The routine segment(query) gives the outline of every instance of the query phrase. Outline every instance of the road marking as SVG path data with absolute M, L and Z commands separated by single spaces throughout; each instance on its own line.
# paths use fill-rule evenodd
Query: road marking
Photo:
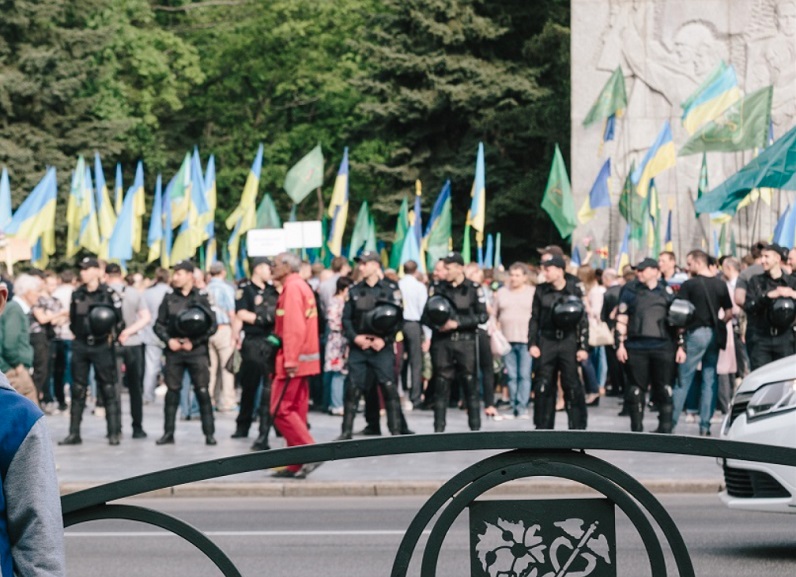
M 403 536 L 407 532 L 403 530 L 353 530 L 345 531 L 329 530 L 327 531 L 207 531 L 203 534 L 209 537 L 308 537 L 331 536 Z M 105 532 L 85 531 L 67 531 L 64 536 L 69 537 L 114 538 L 178 536 L 173 533 L 162 531 L 109 531 Z M 424 530 L 423 535 L 430 534 L 430 530 Z

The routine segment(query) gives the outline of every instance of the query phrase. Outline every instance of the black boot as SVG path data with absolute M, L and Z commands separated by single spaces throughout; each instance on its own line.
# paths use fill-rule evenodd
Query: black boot
M 235 432 L 230 437 L 234 439 L 239 438 L 247 438 L 249 433 L 248 429 L 245 429 L 238 425 Z
M 587 427 L 587 408 L 585 400 L 585 395 L 581 383 L 576 383 L 573 389 L 570 389 L 568 395 L 565 391 L 566 410 L 568 415 L 568 428 L 571 430 L 585 430 Z
M 547 380 L 543 379 L 538 379 L 534 384 L 534 404 L 533 417 L 536 430 L 548 430 L 554 428 L 556 393 L 556 388 L 551 386 Z
M 106 411 L 107 435 L 109 444 L 113 446 L 120 444 L 121 422 L 121 417 L 120 404 L 117 395 L 117 391 L 115 385 L 107 385 L 102 387 Z
M 271 382 L 269 378 L 265 376 L 263 384 L 259 409 L 259 435 L 251 447 L 251 449 L 261 451 L 270 449 L 268 442 L 268 438 L 271 426 L 270 400 L 271 398 Z
M 214 436 L 215 431 L 212 404 L 207 388 L 196 388 L 196 395 L 200 410 L 202 429 L 205 436 L 206 445 L 216 445 L 217 442 Z
M 85 405 L 86 388 L 83 386 L 72 384 L 72 398 L 70 410 L 70 426 L 68 436 L 57 444 L 62 446 L 69 445 L 77 445 L 82 443 L 80 432 L 80 427 L 82 419 L 82 415 Z
M 175 441 L 174 436 L 176 416 L 179 405 L 179 393 L 176 391 L 168 390 L 165 397 L 164 403 L 164 433 L 162 437 L 156 441 L 156 445 L 174 444 Z
M 396 385 L 391 382 L 387 382 L 383 385 L 383 389 L 388 428 L 392 435 L 400 435 L 401 431 L 400 422 L 401 422 L 400 413 L 400 399 Z
M 353 435 L 353 426 L 356 413 L 357 412 L 360 398 L 360 390 L 351 382 L 347 380 L 346 385 L 344 404 L 344 412 L 340 436 L 335 440 L 350 440 Z
M 446 427 L 446 413 L 449 400 L 451 383 L 447 380 L 438 377 L 435 382 L 435 392 L 433 404 L 434 418 L 434 432 L 444 432 Z
M 643 432 L 643 425 L 644 407 L 645 401 L 644 394 L 638 386 L 632 386 L 627 392 L 625 406 L 627 408 L 630 419 L 631 427 L 631 431 L 636 432 Z
M 671 434 L 673 429 L 673 406 L 670 398 L 667 403 L 659 403 L 659 412 L 658 417 L 659 425 L 655 432 L 665 434 Z
M 478 431 L 481 427 L 481 405 L 474 377 L 466 377 L 465 384 L 466 404 L 468 415 L 468 425 L 471 431 Z

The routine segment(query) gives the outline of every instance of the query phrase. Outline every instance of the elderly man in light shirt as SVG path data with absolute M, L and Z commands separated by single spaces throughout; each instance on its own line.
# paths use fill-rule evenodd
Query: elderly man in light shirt
M 402 331 L 404 339 L 404 349 L 408 356 L 402 367 L 402 375 L 409 374 L 411 387 L 410 398 L 413 408 L 418 408 L 422 405 L 421 396 L 423 391 L 422 382 L 422 366 L 423 352 L 428 350 L 430 342 L 430 329 L 421 325 L 420 321 L 428 296 L 428 288 L 416 278 L 418 267 L 416 261 L 409 260 L 404 265 L 404 276 L 398 283 L 403 297 L 404 313 L 403 312 L 404 323 Z M 409 370 L 407 371 L 405 366 L 408 361 Z M 406 389 L 406 379 L 404 379 L 404 388 Z

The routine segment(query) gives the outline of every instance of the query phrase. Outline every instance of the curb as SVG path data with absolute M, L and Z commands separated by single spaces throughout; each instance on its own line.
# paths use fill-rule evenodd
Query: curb
M 250 497 L 263 498 L 286 497 L 429 497 L 445 483 L 438 481 L 380 481 L 342 482 L 338 481 L 320 482 L 293 480 L 294 481 L 232 482 L 209 481 L 171 487 L 137 495 L 130 498 L 211 498 Z M 514 481 L 492 489 L 488 494 L 498 496 L 537 494 L 581 494 L 594 493 L 590 488 L 573 482 L 542 479 L 534 481 Z M 688 480 L 639 480 L 643 486 L 653 493 L 688 493 L 715 494 L 723 488 L 721 478 Z M 99 486 L 104 483 L 84 482 L 74 482 L 60 484 L 61 495 L 67 494 Z

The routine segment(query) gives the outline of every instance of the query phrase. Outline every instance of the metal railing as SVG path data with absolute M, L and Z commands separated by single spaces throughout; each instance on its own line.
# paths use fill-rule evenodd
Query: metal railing
M 437 514 L 424 549 L 421 564 L 421 577 L 435 576 L 440 549 L 449 528 L 463 510 L 486 491 L 513 480 L 537 476 L 548 476 L 568 479 L 590 487 L 603 495 L 623 511 L 634 525 L 644 543 L 653 577 L 668 575 L 662 546 L 652 521 L 658 526 L 673 556 L 680 577 L 694 577 L 693 563 L 678 528 L 661 503 L 637 480 L 606 461 L 586 454 L 587 450 L 625 451 L 711 457 L 796 466 L 796 449 L 765 445 L 671 435 L 569 431 L 521 432 L 487 432 L 421 435 L 344 441 L 251 453 L 201 462 L 134 477 L 62 496 L 64 527 L 99 519 L 125 519 L 157 526 L 180 536 L 207 556 L 226 577 L 239 577 L 241 573 L 225 553 L 198 529 L 172 516 L 140 506 L 112 504 L 117 500 L 184 484 L 294 464 L 405 454 L 490 450 L 507 451 L 487 458 L 461 471 L 434 493 L 420 509 L 407 530 L 397 552 L 391 573 L 391 577 L 405 577 L 421 536 Z

